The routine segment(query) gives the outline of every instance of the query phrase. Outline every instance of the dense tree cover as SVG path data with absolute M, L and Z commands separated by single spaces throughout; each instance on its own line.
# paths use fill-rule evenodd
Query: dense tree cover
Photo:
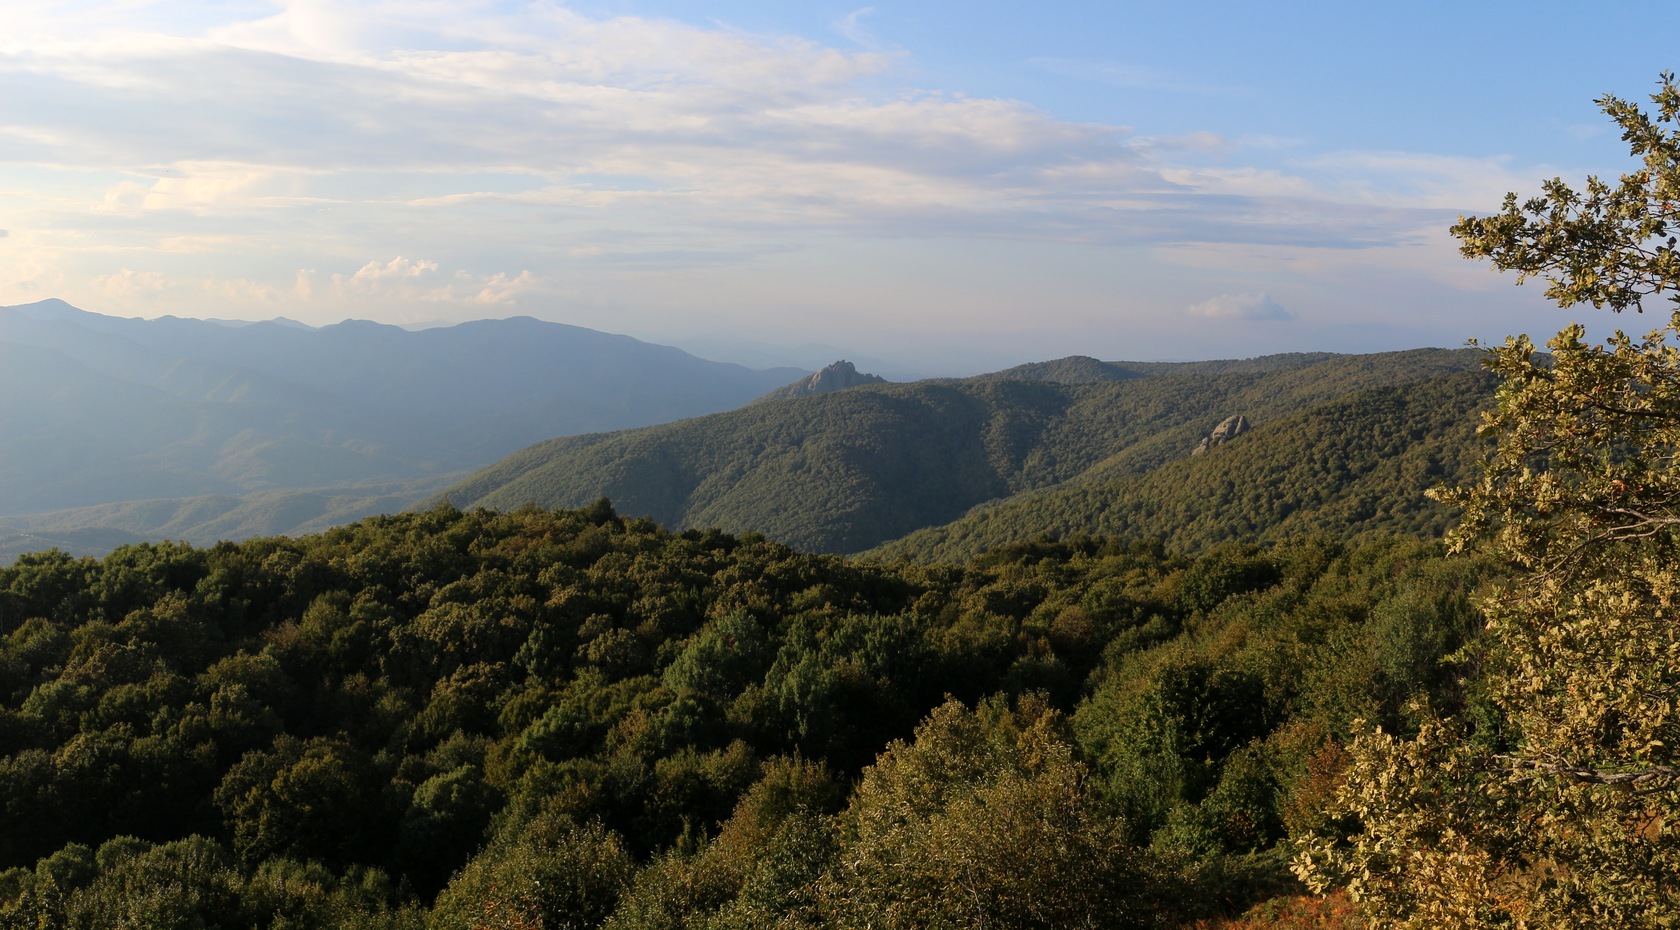
M 1401 927 L 1673 927 L 1680 924 L 1680 628 L 1674 608 L 1680 597 L 1680 348 L 1680 313 L 1641 341 L 1617 332 L 1604 346 L 1590 345 L 1578 324 L 1557 335 L 1545 357 L 1523 336 L 1489 352 L 1491 365 L 1504 380 L 1485 428 L 1499 440 L 1480 481 L 1446 495 L 1466 509 L 1458 545 L 1480 543 L 1515 566 L 1513 578 L 1483 598 L 1489 633 L 1471 654 L 1485 669 L 1486 703 L 1476 715 L 1423 706 L 1415 739 L 1375 729 L 1352 745 L 1351 768 L 1332 809 L 1355 820 L 1352 830 L 1328 831 L 1304 844 L 1301 871 L 1320 888 L 1339 880 L 1381 925 Z M 1455 228 L 1468 255 L 1551 282 L 1547 293 L 1565 306 L 1585 302 L 1619 311 L 1658 296 L 1680 307 L 1680 265 L 1673 233 L 1680 190 L 1680 85 L 1664 74 L 1652 116 L 1613 96 L 1599 101 L 1643 165 L 1614 186 L 1592 178 L 1580 194 L 1558 179 L 1525 203 L 1511 195 L 1497 216 L 1465 219 Z
M 1056 370 L 1086 366 L 1054 364 L 1013 377 L 858 386 L 838 393 L 765 404 L 660 427 L 560 439 L 530 447 L 447 490 L 448 499 L 462 507 L 579 506 L 605 495 L 627 514 L 646 515 L 670 528 L 707 527 L 756 532 L 809 551 L 857 552 L 914 531 L 957 519 L 976 505 L 1034 490 L 1142 475 L 1184 458 L 1220 419 L 1239 412 L 1261 425 L 1368 390 L 1447 378 L 1479 367 L 1473 351 L 1417 350 L 1364 356 L 1289 355 L 1241 362 L 1122 366 L 1149 376 L 1059 383 Z M 1038 535 L 1047 525 L 991 543 Z
M 1142 475 L 1086 480 L 1003 500 L 944 525 L 925 529 L 879 547 L 870 554 L 889 559 L 956 562 L 1007 542 L 1045 533 L 1159 537 L 1175 549 L 1192 550 L 1221 542 L 1267 540 L 1308 533 L 1351 536 L 1363 533 L 1440 534 L 1454 515 L 1452 509 L 1426 498 L 1428 488 L 1469 477 L 1485 446 L 1476 436 L 1475 421 L 1491 402 L 1493 380 L 1480 372 L 1462 372 L 1411 384 L 1368 390 L 1265 425 L 1205 455 L 1173 462 Z
M 599 504 L 581 511 L 433 512 L 373 519 L 311 537 L 214 546 L 137 545 L 97 561 L 44 552 L 0 573 L 0 926 L 697 927 L 1167 927 L 1286 890 L 1286 839 L 1320 828 L 1354 719 L 1412 732 L 1417 694 L 1439 709 L 1481 706 L 1443 661 L 1475 628 L 1468 599 L 1485 574 L 1477 561 L 1443 561 L 1439 545 L 1393 538 L 1351 546 L 1321 538 L 1176 555 L 1155 544 L 1087 540 L 1014 544 L 958 568 L 868 564 L 796 552 L 758 537 L 663 530 Z

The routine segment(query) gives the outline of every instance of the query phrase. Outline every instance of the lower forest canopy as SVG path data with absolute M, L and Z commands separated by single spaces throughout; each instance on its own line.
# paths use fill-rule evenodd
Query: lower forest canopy
M 1478 559 L 1443 560 L 1439 544 L 1397 537 L 1347 543 L 1313 537 L 1176 554 L 1156 543 L 1095 539 L 1017 543 L 955 568 L 871 563 L 797 552 L 753 535 L 677 532 L 616 515 L 605 501 L 584 510 L 455 511 L 376 518 L 315 536 L 213 546 L 132 545 L 97 561 L 44 552 L 0 573 L 0 926 L 733 927 L 1133 927 L 1182 925 L 1291 890 L 1288 838 L 1321 830 L 1346 739 L 1360 719 L 1404 735 L 1415 727 L 1414 698 L 1475 715 L 1486 703 L 1444 659 L 1473 633 L 1472 593 L 1489 572 Z

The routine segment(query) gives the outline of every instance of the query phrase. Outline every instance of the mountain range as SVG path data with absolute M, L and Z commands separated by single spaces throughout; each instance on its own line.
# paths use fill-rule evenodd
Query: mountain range
M 910 558 L 961 558 L 981 548 L 1046 533 L 1103 532 L 1199 542 L 1255 537 L 1285 526 L 1353 535 L 1368 529 L 1434 532 L 1446 514 L 1423 496 L 1426 487 L 1460 476 L 1480 452 L 1473 428 L 1493 392 L 1473 350 L 1416 350 L 1372 355 L 1293 354 L 1240 361 L 1129 364 L 1074 357 L 967 379 L 864 385 L 640 429 L 554 439 L 531 446 L 449 487 L 442 496 L 460 507 L 580 506 L 605 495 L 621 513 L 645 515 L 669 527 L 753 531 L 811 551 L 858 552 L 885 545 L 882 554 Z M 1193 460 L 1192 451 L 1218 423 L 1241 414 L 1255 429 Z
M 808 373 L 798 369 L 750 370 L 622 336 L 528 318 L 480 321 L 416 332 L 360 320 L 313 328 L 284 319 L 250 324 L 176 318 L 126 319 L 82 311 L 57 299 L 0 310 L 0 533 L 102 528 L 149 535 L 180 532 L 190 538 L 245 529 L 277 533 L 406 505 L 436 490 L 454 472 L 485 465 L 530 443 L 553 436 L 634 427 L 734 408 Z M 255 518 L 263 512 L 303 515 L 298 522 Z
M 1184 548 L 1306 530 L 1349 536 L 1376 530 L 1435 534 L 1447 517 L 1422 491 L 1464 476 L 1481 451 L 1473 429 L 1493 390 L 1476 351 L 1427 349 L 1366 355 L 1304 353 L 1204 362 L 1113 362 L 1077 355 L 968 378 L 889 383 L 841 361 L 815 374 L 792 369 L 749 370 L 626 338 L 522 317 L 419 331 L 355 321 L 315 329 L 284 320 L 245 324 L 198 320 L 110 318 L 47 301 L 0 311 L 0 558 L 52 546 L 90 554 L 142 539 L 216 540 L 305 533 L 442 499 L 462 508 L 581 507 L 605 496 L 621 514 L 647 516 L 668 527 L 756 532 L 811 552 L 869 552 L 896 560 L 960 560 L 1021 538 L 1087 533 L 1155 537 Z M 1225 420 L 1244 426 L 1219 445 L 1206 440 Z

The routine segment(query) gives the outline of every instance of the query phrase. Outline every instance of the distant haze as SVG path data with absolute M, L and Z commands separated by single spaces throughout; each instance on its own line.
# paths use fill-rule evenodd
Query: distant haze
M 250 531 L 282 532 L 344 507 L 397 510 L 452 471 L 485 465 L 530 443 L 556 436 L 639 426 L 729 409 L 808 374 L 799 368 L 754 370 L 611 334 L 524 318 L 476 322 L 415 333 L 372 322 L 347 322 L 318 329 L 273 322 L 236 326 L 186 319 L 124 319 L 85 312 L 58 300 L 0 309 L 0 520 L 4 517 L 126 502 L 195 499 L 158 518 L 158 505 L 147 505 L 150 524 L 175 525 L 178 510 L 202 524 L 239 504 L 238 496 L 317 488 L 312 498 L 263 498 L 264 520 L 283 510 L 292 523 L 261 524 Z M 130 511 L 119 524 L 71 520 L 71 526 L 137 526 Z

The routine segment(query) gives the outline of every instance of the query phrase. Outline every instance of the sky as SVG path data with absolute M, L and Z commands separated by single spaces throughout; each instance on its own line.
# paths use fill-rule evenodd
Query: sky
M 1535 193 L 1545 178 L 1614 177 L 1633 167 L 1618 133 L 1593 103 L 1605 93 L 1643 101 L 1675 59 L 1680 4 L 1563 2 L 1259 3 L 890 2 L 474 2 L 470 0 L 147 2 L 6 1 L 0 5 L 0 306 L 56 297 L 102 314 L 333 322 L 352 317 L 414 326 L 520 314 L 635 336 L 731 361 L 817 365 L 844 355 L 888 371 L 957 375 L 1072 354 L 1131 360 L 1236 357 L 1283 351 L 1374 351 L 1553 332 L 1592 308 L 1556 309 L 1530 284 L 1459 257 L 1447 229 L 1458 215 L 1494 211 L 1507 191 Z

